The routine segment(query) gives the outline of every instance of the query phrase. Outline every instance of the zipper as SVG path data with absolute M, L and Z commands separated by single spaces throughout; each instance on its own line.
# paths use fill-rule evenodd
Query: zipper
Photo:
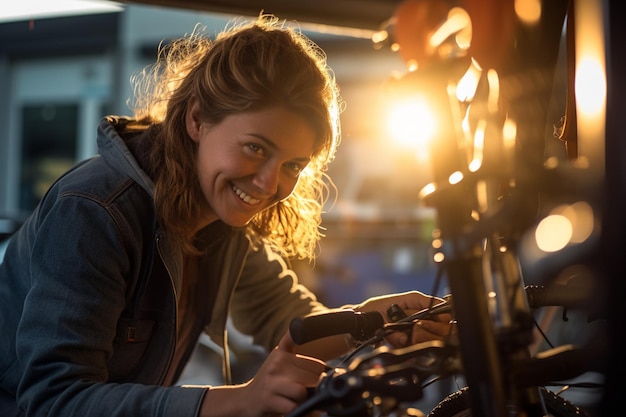
M 140 279 L 139 287 L 136 292 L 131 319 L 127 327 L 126 336 L 127 342 L 135 342 L 136 338 L 136 327 L 134 324 L 137 319 L 138 321 L 138 316 L 142 300 L 145 292 L 153 269 L 154 253 L 154 249 L 156 237 L 152 237 L 150 241 L 150 247 L 146 257 L 142 266 L 144 272 Z
M 169 368 L 174 356 L 178 331 L 178 300 L 176 288 L 173 278 L 172 272 L 165 261 L 159 244 L 162 237 L 162 233 L 159 233 L 155 239 L 156 249 L 167 273 L 172 291 L 172 294 L 174 298 L 174 310 L 172 315 L 174 322 L 174 328 L 173 341 L 170 345 L 166 366 L 162 370 L 161 374 L 158 379 L 160 385 L 162 384 L 166 377 Z

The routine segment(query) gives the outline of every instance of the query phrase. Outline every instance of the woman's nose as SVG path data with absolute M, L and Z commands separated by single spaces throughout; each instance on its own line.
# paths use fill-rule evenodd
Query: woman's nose
M 259 170 L 254 176 L 253 181 L 254 185 L 260 189 L 264 193 L 268 195 L 275 195 L 278 191 L 278 186 L 280 171 L 280 165 L 268 162 L 262 165 Z

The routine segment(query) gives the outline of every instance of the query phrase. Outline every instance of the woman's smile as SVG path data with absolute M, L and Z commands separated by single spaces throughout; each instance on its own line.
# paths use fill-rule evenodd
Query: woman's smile
M 244 227 L 259 212 L 288 197 L 294 189 L 301 173 L 312 157 L 316 141 L 315 131 L 305 119 L 283 107 L 273 107 L 256 111 L 229 115 L 217 124 L 211 125 L 203 121 L 199 107 L 192 102 L 187 113 L 187 130 L 190 137 L 198 143 L 197 167 L 200 186 L 207 203 L 207 212 L 199 227 L 219 219 L 234 227 Z
M 246 193 L 242 190 L 235 186 L 233 186 L 233 190 L 235 193 L 239 198 L 241 200 L 250 205 L 254 206 L 259 204 L 261 200 L 255 198 Z

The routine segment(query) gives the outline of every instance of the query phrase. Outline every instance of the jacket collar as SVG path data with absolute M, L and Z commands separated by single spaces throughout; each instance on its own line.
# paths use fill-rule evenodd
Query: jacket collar
M 137 159 L 144 159 L 148 155 L 139 148 L 134 149 L 135 153 L 129 148 L 129 144 L 139 145 L 144 140 L 132 140 L 143 135 L 148 135 L 150 130 L 146 127 L 136 126 L 129 130 L 129 125 L 135 121 L 127 117 L 113 116 L 108 116 L 102 119 L 98 127 L 98 132 L 97 141 L 99 154 L 104 158 L 106 162 L 117 170 L 123 172 L 129 176 L 148 192 L 151 197 L 153 196 L 154 183 L 146 171 L 142 167 L 147 165 L 147 160 L 140 161 Z

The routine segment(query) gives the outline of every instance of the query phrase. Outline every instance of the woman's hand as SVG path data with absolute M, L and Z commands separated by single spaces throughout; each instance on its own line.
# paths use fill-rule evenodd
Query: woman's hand
M 253 379 L 241 385 L 210 388 L 204 399 L 200 417 L 219 416 L 254 417 L 265 416 L 279 416 L 286 415 L 307 398 L 307 388 L 316 386 L 322 374 L 326 369 L 326 365 L 323 361 L 309 357 L 295 354 L 295 345 L 288 333 L 282 338 L 279 344 L 269 355 Z
M 444 301 L 442 298 L 430 296 L 418 291 L 411 291 L 403 293 L 388 295 L 370 298 L 356 307 L 360 312 L 377 311 L 382 314 L 386 322 L 391 321 L 387 313 L 389 307 L 393 304 L 397 304 L 404 312 L 408 316 L 426 308 L 434 306 Z M 398 331 L 387 336 L 386 340 L 394 347 L 403 347 L 412 344 L 433 340 L 442 340 L 451 334 L 456 332 L 455 326 L 451 323 L 452 317 L 450 314 L 441 314 L 430 320 L 420 320 L 415 323 L 411 331 L 403 332 Z

